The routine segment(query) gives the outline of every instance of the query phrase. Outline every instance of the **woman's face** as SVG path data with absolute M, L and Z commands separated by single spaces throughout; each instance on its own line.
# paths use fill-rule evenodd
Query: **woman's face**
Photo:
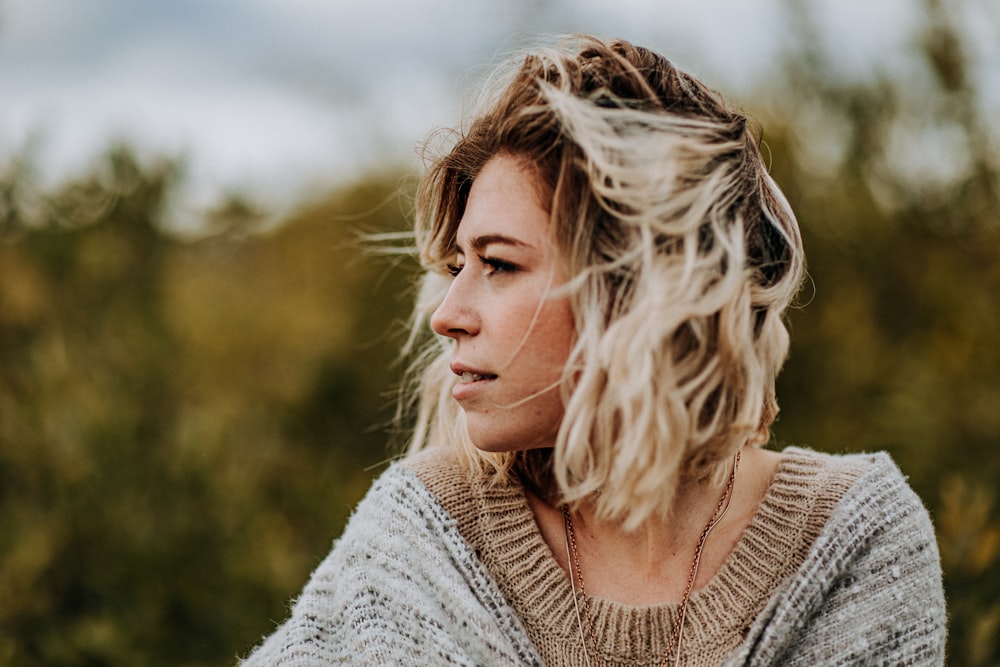
M 497 452 L 552 446 L 564 412 L 559 382 L 576 334 L 568 297 L 551 293 L 566 282 L 549 231 L 549 215 L 540 200 L 541 189 L 535 175 L 516 158 L 502 154 L 491 159 L 475 179 L 457 233 L 452 283 L 444 300 L 432 316 L 431 325 L 435 332 L 455 340 L 450 367 L 458 378 L 452 393 L 465 412 L 471 441 L 481 450 Z

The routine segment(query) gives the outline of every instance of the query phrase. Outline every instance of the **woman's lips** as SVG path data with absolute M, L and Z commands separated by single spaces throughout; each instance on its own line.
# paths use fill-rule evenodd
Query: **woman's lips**
M 454 398 L 459 401 L 465 400 L 473 397 L 477 394 L 482 391 L 493 381 L 497 379 L 497 375 L 484 372 L 480 372 L 462 369 L 453 369 L 455 373 L 459 376 L 459 381 L 453 388 L 452 393 Z
M 465 371 L 460 374 L 461 382 L 473 382 L 486 379 L 495 379 L 497 376 L 490 374 L 482 374 L 476 373 L 469 371 Z

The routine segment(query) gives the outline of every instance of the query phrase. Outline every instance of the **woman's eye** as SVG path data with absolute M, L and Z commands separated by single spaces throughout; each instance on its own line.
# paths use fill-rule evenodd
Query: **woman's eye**
M 462 270 L 462 266 L 454 264 L 447 264 L 446 267 L 447 271 L 452 277 L 456 277 L 460 272 Z
M 480 257 L 481 262 L 489 268 L 489 274 L 506 273 L 515 271 L 517 267 L 513 264 L 499 259 L 487 257 Z

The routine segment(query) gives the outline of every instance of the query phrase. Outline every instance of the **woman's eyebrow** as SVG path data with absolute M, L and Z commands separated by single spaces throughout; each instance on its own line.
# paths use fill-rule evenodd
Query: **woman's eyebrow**
M 534 246 L 519 239 L 499 234 L 489 234 L 472 238 L 468 243 L 474 251 L 479 252 L 488 245 L 495 244 L 503 244 L 517 247 L 534 248 Z M 463 248 L 456 241 L 455 248 L 458 253 L 464 254 Z

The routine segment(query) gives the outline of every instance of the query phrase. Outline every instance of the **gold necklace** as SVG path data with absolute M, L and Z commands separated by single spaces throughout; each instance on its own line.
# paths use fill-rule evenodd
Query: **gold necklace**
M 734 456 L 733 468 L 726 487 L 712 516 L 699 537 L 686 586 L 675 616 L 673 627 L 661 665 L 665 667 L 668 663 L 670 656 L 674 654 L 674 664 L 679 665 L 682 635 L 687 606 L 697 574 L 704 545 L 713 528 L 722 520 L 729 508 L 737 470 L 740 462 L 740 449 Z M 589 651 L 585 637 L 582 617 L 586 619 L 590 638 L 596 657 L 599 653 L 597 638 L 592 624 L 590 605 L 586 593 L 573 526 L 568 506 L 564 503 L 561 507 L 563 519 L 571 586 L 573 590 L 574 603 L 586 665 L 590 665 Z M 578 599 L 582 599 L 584 612 L 581 618 Z M 579 595 L 575 587 L 578 579 L 580 590 Z

